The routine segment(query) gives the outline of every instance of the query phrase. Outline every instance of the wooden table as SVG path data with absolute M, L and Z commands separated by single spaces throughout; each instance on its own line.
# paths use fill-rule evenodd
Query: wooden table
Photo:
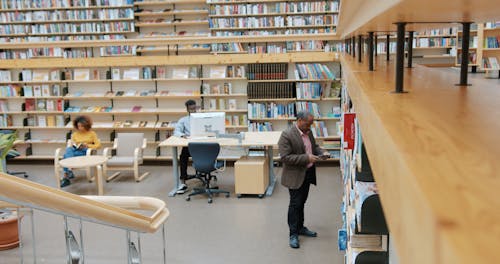
M 63 159 L 59 161 L 59 166 L 74 169 L 81 168 L 96 167 L 97 175 L 96 180 L 96 184 L 98 191 L 98 195 L 103 195 L 103 186 L 102 165 L 107 161 L 107 157 L 95 155 L 96 156 L 82 156 L 74 157 Z M 59 186 L 59 182 L 61 178 L 60 175 L 60 170 L 55 170 L 57 171 L 56 175 L 56 180 L 57 186 Z
M 274 174 L 273 157 L 273 147 L 277 146 L 282 131 L 273 131 L 271 132 L 245 132 L 245 137 L 241 143 L 236 139 L 230 138 L 195 138 L 189 139 L 173 136 L 163 141 L 158 145 L 161 147 L 171 147 L 173 151 L 172 163 L 173 175 L 176 186 L 169 192 L 169 196 L 174 197 L 180 184 L 179 174 L 178 153 L 178 147 L 187 147 L 189 142 L 217 142 L 223 147 L 235 146 L 246 147 L 254 146 L 259 147 L 266 147 L 266 156 L 268 160 L 269 168 L 269 185 L 266 191 L 266 195 L 271 196 L 274 189 L 276 178 Z

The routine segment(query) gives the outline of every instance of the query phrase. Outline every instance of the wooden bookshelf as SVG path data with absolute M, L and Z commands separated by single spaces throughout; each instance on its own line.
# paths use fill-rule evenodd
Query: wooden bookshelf
M 161 1 L 144 1 L 134 2 L 134 6 L 152 6 L 157 5 L 155 6 L 162 5 L 181 4 L 199 4 L 206 3 L 206 1 L 202 0 L 163 0 Z
M 117 6 L 107 5 L 104 5 L 100 6 L 84 6 L 62 7 L 57 7 L 37 8 L 33 8 L 11 9 L 0 9 L 0 12 L 24 12 L 45 11 L 49 11 L 68 10 L 83 10 L 90 9 L 88 10 L 95 9 L 120 9 L 133 8 L 133 6 L 131 5 L 123 5 Z
M 139 12 L 135 12 L 134 16 L 137 17 L 148 17 L 163 16 L 182 15 L 203 15 L 203 16 L 208 14 L 208 10 L 172 10 L 174 11 L 158 12 L 143 12 L 145 11 Z

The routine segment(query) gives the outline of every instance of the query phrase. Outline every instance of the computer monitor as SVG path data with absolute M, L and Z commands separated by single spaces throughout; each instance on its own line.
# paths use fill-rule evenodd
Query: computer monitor
M 206 113 L 190 113 L 190 123 L 191 137 L 210 136 L 214 136 L 216 130 L 220 134 L 225 134 L 225 112 L 210 112 Z

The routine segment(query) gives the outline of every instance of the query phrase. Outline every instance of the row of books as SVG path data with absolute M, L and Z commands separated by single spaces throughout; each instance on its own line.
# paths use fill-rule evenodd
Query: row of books
M 241 15 L 256 15 L 274 13 L 286 14 L 287 13 L 316 12 L 337 12 L 339 9 L 339 5 L 338 1 L 317 1 L 315 2 L 305 1 L 303 2 L 292 2 L 284 3 L 286 2 L 270 3 L 256 3 L 240 4 L 236 3 L 232 5 L 225 4 L 223 5 L 212 5 L 210 8 L 210 15 L 232 15 L 236 14 Z
M 121 90 L 116 91 L 96 92 L 90 93 L 92 92 L 85 92 L 81 90 L 65 95 L 67 97 L 79 97 L 83 96 L 90 97 L 118 97 L 125 96 L 123 97 L 132 96 L 192 96 L 200 96 L 198 91 L 187 90 L 180 92 L 172 92 L 168 90 L 157 91 L 153 90 L 143 90 L 139 91 L 135 90 L 129 90 L 125 91 Z
M 134 12 L 132 8 L 128 8 L 126 9 L 105 9 L 99 10 L 95 9 L 85 10 L 69 10 L 61 11 L 63 10 L 44 11 L 22 12 L 4 12 L 0 13 L 0 21 L 4 23 L 13 22 L 39 22 L 69 20 L 76 20 L 99 19 L 103 20 L 110 19 L 118 19 L 123 18 L 134 19 Z
M 496 57 L 485 57 L 487 58 L 483 58 L 483 68 L 492 69 L 500 69 L 500 65 Z
M 477 48 L 478 46 L 478 36 L 471 36 L 469 42 L 469 47 L 472 48 Z M 458 40 L 457 46 L 460 47 L 462 46 L 462 37 L 459 37 Z
M 251 132 L 272 131 L 273 131 L 273 129 L 272 122 L 250 122 L 248 126 L 248 131 Z
M 2 115 L 0 115 L 0 126 L 4 127 L 13 126 L 13 123 L 12 116 L 4 114 Z
M 128 32 L 134 32 L 134 22 L 127 22 L 123 21 L 121 22 L 109 22 L 97 23 L 99 22 L 84 23 L 80 22 L 76 23 L 33 24 L 31 25 L 3 25 L 0 29 L 0 34 L 6 35 L 13 34 L 30 34 L 35 35 L 40 34 L 79 33 L 90 33 L 121 32 L 121 31 Z
M 214 43 L 216 44 L 211 44 L 211 51 L 214 52 L 241 52 L 246 50 L 243 47 L 242 43 Z
M 296 86 L 296 97 L 299 99 L 314 99 L 321 98 L 324 84 L 318 83 L 297 83 Z
M 500 35 L 498 36 L 486 37 L 484 43 L 484 47 L 487 48 L 499 48 L 500 46 Z
M 447 27 L 449 28 L 430 29 L 425 29 L 421 31 L 420 30 L 416 36 L 423 35 L 427 36 L 432 35 L 432 36 L 439 35 L 453 35 L 457 34 L 457 28 L 455 27 Z
M 130 108 L 113 109 L 113 107 L 111 106 L 84 106 L 82 107 L 78 106 L 69 106 L 63 111 L 66 112 L 153 112 L 158 109 L 143 109 L 141 105 L 137 105 Z
M 324 140 L 322 144 L 322 147 L 325 148 L 329 149 L 334 148 L 341 148 L 341 142 L 337 140 L 338 141 L 328 140 Z
M 289 103 L 288 104 L 282 103 L 278 103 L 271 102 L 267 103 L 248 103 L 248 119 L 271 118 L 288 118 L 295 117 L 295 103 Z
M 223 94 L 228 95 L 233 94 L 232 83 L 228 82 L 223 83 L 225 84 L 217 84 L 203 83 L 202 85 L 202 89 L 203 95 L 214 95 Z
M 219 98 L 217 99 L 210 99 L 206 101 L 208 105 L 205 106 L 206 109 L 211 110 L 237 110 L 237 103 L 236 99 L 229 99 Z
M 20 86 L 18 85 L 1 85 L 0 88 L 0 96 L 3 97 L 14 97 L 19 96 L 20 92 Z
M 284 28 L 270 29 L 266 30 L 261 28 L 245 28 L 237 29 L 239 28 L 234 28 L 228 31 L 224 31 L 224 29 L 213 29 L 212 36 L 222 37 L 239 36 L 257 36 L 280 35 L 291 35 L 312 34 L 335 33 L 337 28 L 333 27 L 317 26 L 317 28 L 299 29 L 288 29 Z
M 313 15 L 309 16 L 288 16 L 286 22 L 287 20 L 287 26 L 299 26 L 320 25 L 330 25 L 335 24 L 335 26 L 338 22 L 338 15 Z
M 44 48 L 38 48 L 23 50 L 8 50 L 0 51 L 0 59 L 28 59 L 40 57 L 51 57 L 74 58 L 83 58 L 94 57 L 93 48 L 75 49 L 65 49 L 54 47 L 48 47 Z
M 378 55 L 379 54 L 386 53 L 387 51 L 387 46 L 386 42 L 378 42 L 376 47 Z M 396 42 L 390 42 L 389 45 L 389 53 L 396 53 L 396 46 L 397 48 Z
M 126 120 L 122 121 L 102 122 L 94 122 L 93 127 L 96 128 L 174 128 L 176 124 L 176 121 L 164 121 L 144 120 Z M 70 122 L 66 125 L 67 129 L 72 127 L 72 123 Z
M 226 115 L 225 118 L 225 122 L 226 126 L 245 126 L 248 124 L 248 120 L 246 115 L 244 114 L 242 115 Z
M 62 41 L 68 41 L 101 40 L 115 40 L 125 39 L 125 36 L 121 34 L 109 34 L 103 33 L 96 35 L 72 35 L 74 34 L 69 35 L 43 36 L 36 36 L 14 37 L 0 37 L 0 43 L 24 42 L 39 42 Z
M 288 64 L 284 63 L 267 63 L 263 64 L 248 64 L 248 80 L 262 80 L 283 79 L 287 79 L 288 68 Z
M 317 103 L 311 102 L 296 102 L 296 108 L 297 112 L 305 111 L 311 113 L 315 118 L 321 117 L 321 112 L 319 107 Z
M 15 84 L 6 85 L 0 86 L 0 97 L 16 97 L 20 96 L 29 97 L 40 97 L 57 96 L 61 96 L 61 89 L 59 85 L 55 84 L 51 86 L 49 85 L 22 86 Z
M 101 47 L 100 50 L 100 56 L 103 57 L 107 57 L 117 55 L 129 55 L 133 56 L 137 55 L 137 46 L 132 46 L 128 45 L 126 46 L 115 46 Z
M 311 64 L 296 64 L 296 66 L 295 75 L 296 79 L 326 79 L 331 80 L 335 79 L 335 75 L 334 74 L 329 68 L 327 65 L 318 63 L 313 63 Z
M 500 21 L 489 21 L 491 22 L 486 22 L 485 24 L 485 28 L 487 29 L 500 28 Z
M 25 126 L 36 127 L 34 126 L 41 127 L 65 127 L 65 119 L 63 115 L 39 115 L 35 116 L 30 116 L 26 118 L 25 119 L 24 124 Z M 72 126 L 71 121 L 69 124 Z
M 469 59 L 468 57 L 469 64 L 476 64 L 477 62 L 477 53 L 474 51 L 469 51 Z M 462 55 L 463 54 L 459 53 L 457 55 L 457 64 L 461 64 L 462 59 Z
M 312 133 L 314 137 L 328 137 L 328 131 L 324 121 L 314 121 L 310 128 Z
M 104 6 L 117 6 L 132 5 L 134 1 L 132 0 L 59 0 L 55 1 L 37 0 L 25 1 L 27 0 L 1 0 L 0 5 L 1 9 L 17 9 L 42 8 L 62 8 L 81 7 Z
M 413 46 L 416 47 L 423 47 L 421 48 L 428 47 L 445 47 L 456 46 L 456 39 L 454 38 L 435 38 L 431 37 L 429 38 L 418 38 L 413 39 Z
M 271 83 L 248 83 L 247 88 L 247 95 L 249 99 L 269 99 L 292 98 L 296 98 L 293 92 L 294 88 L 294 83 L 292 82 L 278 83 L 280 82 L 273 82 Z
M 210 28 L 217 28 L 221 29 L 228 28 L 248 28 L 271 27 L 285 27 L 285 18 L 281 16 L 272 16 L 270 17 L 247 17 L 225 18 L 217 18 L 209 20 L 209 24 Z
M 25 99 L 25 101 L 23 109 L 25 111 L 63 111 L 64 105 L 64 103 L 62 99 L 49 100 L 45 99 Z

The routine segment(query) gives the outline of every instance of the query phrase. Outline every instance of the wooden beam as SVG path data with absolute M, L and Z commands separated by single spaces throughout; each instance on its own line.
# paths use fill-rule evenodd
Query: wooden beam
M 100 67 L 111 67 L 118 66 L 122 67 L 135 66 L 184 65 L 233 64 L 264 63 L 314 62 L 327 62 L 338 61 L 339 57 L 338 53 L 334 52 L 308 52 L 306 53 L 259 54 L 241 54 L 235 55 L 231 54 L 211 55 L 201 55 L 193 56 L 189 55 L 169 56 L 147 56 L 92 58 L 65 59 L 59 58 L 22 59 L 10 60 L 5 60 L 1 63 L 3 69 L 43 68 L 77 68 Z
M 159 46 L 193 44 L 229 43 L 233 42 L 240 43 L 255 43 L 276 42 L 297 41 L 320 40 L 341 40 L 335 33 L 324 33 L 322 34 L 283 35 L 246 36 L 226 37 L 214 37 L 192 36 L 175 37 L 155 38 L 145 38 L 118 40 L 106 40 L 84 41 L 62 41 L 40 42 L 3 43 L 0 44 L 0 49 L 6 49 L 10 50 L 34 48 L 47 47 L 76 48 L 95 47 L 118 46 L 132 45 L 147 46 Z

